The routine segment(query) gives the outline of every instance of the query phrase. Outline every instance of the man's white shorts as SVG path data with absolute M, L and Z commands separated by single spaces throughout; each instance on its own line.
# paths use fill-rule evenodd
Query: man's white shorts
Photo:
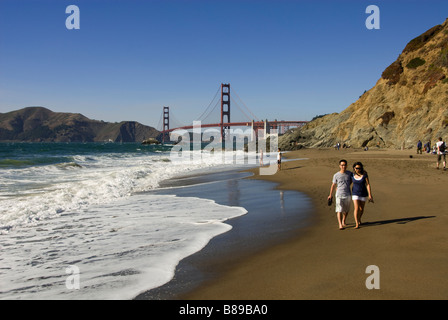
M 350 210 L 351 203 L 351 199 L 350 197 L 342 198 L 336 197 L 335 206 L 335 211 L 338 212 L 343 212 L 348 213 Z

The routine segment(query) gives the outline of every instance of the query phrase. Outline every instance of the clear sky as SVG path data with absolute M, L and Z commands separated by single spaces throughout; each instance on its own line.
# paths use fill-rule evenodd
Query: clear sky
M 163 106 L 170 106 L 175 118 L 188 124 L 200 116 L 212 100 L 221 83 L 229 83 L 247 107 L 260 119 L 309 120 L 316 115 L 342 111 L 359 98 L 364 91 L 372 88 L 385 68 L 395 60 L 409 41 L 434 26 L 443 23 L 448 16 L 448 0 L 348 0 L 344 1 L 258 0 L 60 0 L 0 0 L 0 113 L 7 112 L 29 106 L 44 106 L 54 111 L 81 113 L 90 118 L 112 122 L 127 120 L 133 120 L 156 127 L 160 121 Z M 380 8 L 380 30 L 370 30 L 365 27 L 367 5 L 374 4 Z M 80 11 L 80 29 L 66 29 L 66 6 L 77 5 Z

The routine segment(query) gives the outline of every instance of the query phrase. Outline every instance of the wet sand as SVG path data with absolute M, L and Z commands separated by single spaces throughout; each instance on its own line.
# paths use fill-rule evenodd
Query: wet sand
M 433 299 L 448 299 L 448 206 L 445 202 L 448 184 L 448 171 L 435 170 L 436 156 L 427 154 L 417 155 L 414 150 L 372 150 L 367 152 L 359 150 L 306 149 L 287 153 L 288 158 L 307 158 L 307 160 L 284 162 L 281 172 L 268 176 L 255 175 L 252 179 L 261 179 L 276 182 L 281 189 L 301 191 L 311 198 L 313 210 L 307 227 L 301 228 L 298 234 L 259 252 L 240 257 L 228 269 L 206 281 L 199 287 L 178 297 L 182 299 L 202 299 L 206 300 L 225 299 Z M 326 202 L 333 174 L 339 170 L 338 163 L 340 159 L 348 160 L 350 170 L 354 161 L 361 161 L 369 175 L 375 203 L 367 203 L 361 229 L 354 229 L 353 205 L 347 220 L 348 228 L 339 231 L 333 204 L 330 208 Z M 367 289 L 366 282 L 372 283 L 371 275 L 378 276 L 375 282 L 380 289 Z M 366 273 L 366 269 L 373 265 L 379 267 L 374 274 Z
M 277 184 L 268 181 L 249 179 L 244 179 L 252 173 L 230 170 L 202 175 L 193 175 L 164 181 L 160 187 L 164 188 L 150 193 L 171 194 L 180 197 L 197 197 L 210 199 L 221 205 L 244 207 L 248 211 L 245 215 L 225 221 L 232 226 L 231 230 L 215 237 L 200 251 L 182 260 L 177 267 L 174 278 L 168 283 L 158 288 L 150 290 L 139 295 L 135 299 L 156 300 L 169 300 L 176 299 L 180 295 L 192 290 L 202 283 L 218 277 L 229 270 L 242 259 L 246 257 L 262 251 L 274 244 L 282 243 L 296 234 L 308 224 L 312 206 L 309 198 L 302 193 L 291 190 L 286 191 L 275 189 Z

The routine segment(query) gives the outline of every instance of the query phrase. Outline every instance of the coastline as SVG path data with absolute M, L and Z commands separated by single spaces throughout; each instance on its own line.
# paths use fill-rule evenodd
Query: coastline
M 219 299 L 233 300 L 260 299 L 274 300 L 283 299 L 385 299 L 389 300 L 410 299 L 448 299 L 448 236 L 446 232 L 448 225 L 448 216 L 444 213 L 443 201 L 448 180 L 448 172 L 435 169 L 436 156 L 426 154 L 416 155 L 414 150 L 373 150 L 365 152 L 359 150 L 305 149 L 286 154 L 291 158 L 307 158 L 307 160 L 284 162 L 282 171 L 272 176 L 254 176 L 249 179 L 260 179 L 277 183 L 279 189 L 300 191 L 310 197 L 313 206 L 312 221 L 298 235 L 255 254 L 240 259 L 222 274 L 205 282 L 199 287 L 177 297 L 181 299 L 214 300 Z M 354 161 L 361 161 L 369 174 L 375 203 L 366 205 L 361 229 L 354 229 L 353 205 L 347 220 L 348 228 L 342 231 L 338 229 L 334 206 L 328 207 L 326 202 L 333 174 L 338 170 L 338 161 L 344 158 L 348 161 L 350 169 Z M 365 271 L 372 265 L 378 266 L 380 289 L 367 289 L 366 282 L 370 274 Z
M 158 190 L 149 191 L 153 194 L 168 194 L 180 197 L 196 197 L 212 200 L 221 205 L 242 207 L 249 211 L 244 215 L 225 221 L 232 229 L 211 239 L 207 245 L 199 251 L 181 260 L 176 268 L 173 279 L 160 287 L 148 290 L 134 297 L 138 300 L 163 300 L 178 299 L 182 295 L 196 289 L 204 283 L 215 279 L 228 271 L 241 260 L 264 250 L 275 244 L 281 243 L 297 234 L 310 223 L 309 218 L 312 209 L 308 197 L 301 193 L 293 190 L 281 190 L 276 188 L 277 184 L 269 181 L 250 179 L 252 173 L 235 169 L 203 174 L 196 174 L 170 179 L 163 182 Z

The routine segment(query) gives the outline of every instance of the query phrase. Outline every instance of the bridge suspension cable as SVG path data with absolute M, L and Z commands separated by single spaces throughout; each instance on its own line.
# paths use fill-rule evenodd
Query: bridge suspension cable
M 214 106 L 209 112 L 206 116 L 199 120 L 202 122 L 206 122 L 204 121 L 209 118 L 209 117 L 215 115 L 213 116 L 218 116 L 218 114 L 214 112 L 216 111 L 214 110 L 216 110 L 219 105 L 220 107 L 220 99 L 218 99 L 215 104 Z
M 236 95 L 237 97 L 241 102 L 248 112 L 252 115 L 252 119 L 257 120 L 255 121 L 260 121 L 258 117 L 256 117 L 246 105 L 242 99 L 241 99 L 233 87 L 232 89 L 232 93 Z M 244 113 L 241 109 L 240 110 Z M 249 116 L 248 118 L 250 118 Z
M 302 125 L 306 123 L 306 121 L 277 121 L 277 120 L 269 122 L 261 121 L 256 117 L 239 96 L 233 88 L 233 92 L 239 101 L 236 101 L 230 94 L 230 84 L 221 84 L 218 89 L 213 98 L 205 110 L 201 115 L 198 120 L 203 122 L 211 116 L 213 116 L 214 111 L 219 105 L 221 108 L 221 118 L 218 120 L 210 121 L 201 125 L 204 127 L 221 127 L 221 139 L 223 140 L 225 134 L 225 130 L 230 129 L 231 126 L 252 126 L 254 129 L 264 125 L 266 131 L 267 126 L 275 128 L 279 126 L 292 125 Z M 158 127 L 160 127 L 160 121 L 167 119 L 169 125 L 163 128 L 163 135 L 177 129 L 190 130 L 193 126 L 184 124 L 175 117 L 168 107 L 164 107 Z M 245 117 L 244 121 L 236 121 L 233 117 L 233 122 L 230 121 L 230 100 L 234 106 L 236 106 Z M 220 91 L 221 93 L 220 98 L 217 98 Z M 224 119 L 223 115 L 228 118 Z M 251 118 L 248 113 L 252 116 Z
M 181 127 L 186 125 L 186 124 L 178 120 L 170 110 L 170 122 L 173 123 L 172 127 Z
M 210 107 L 213 103 L 216 98 L 217 98 L 218 94 L 220 91 L 221 86 L 219 86 L 215 94 L 215 95 L 205 110 L 197 119 L 200 121 L 202 121 L 206 119 L 215 108 L 216 107 L 216 103 L 215 105 L 208 113 L 207 112 L 208 111 Z M 207 113 L 207 115 L 206 117 L 202 117 L 206 114 Z
M 252 118 L 245 112 L 244 111 L 239 105 L 232 97 L 231 100 L 233 102 L 246 118 L 245 120 L 250 122 L 250 121 L 254 120 L 253 116 Z
M 159 121 L 156 128 L 157 130 L 162 131 L 163 129 L 161 123 L 162 123 L 163 115 L 163 109 L 159 118 Z

